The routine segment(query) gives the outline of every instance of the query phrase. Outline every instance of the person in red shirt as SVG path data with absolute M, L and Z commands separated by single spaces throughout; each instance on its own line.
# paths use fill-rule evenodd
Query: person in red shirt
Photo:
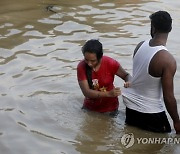
M 125 81 L 128 81 L 128 77 L 129 75 L 121 66 L 117 61 L 107 56 L 103 56 L 103 48 L 101 43 L 97 40 L 91 39 L 86 42 L 82 48 L 82 52 L 84 56 L 84 60 L 80 61 L 77 67 L 77 77 L 80 88 L 85 97 L 83 107 L 81 108 L 87 109 L 92 111 L 101 112 L 103 113 L 108 112 L 113 113 L 118 111 L 119 104 L 118 97 L 121 93 L 121 92 L 120 88 L 115 88 L 114 83 L 113 85 L 115 75 L 119 76 L 121 78 Z

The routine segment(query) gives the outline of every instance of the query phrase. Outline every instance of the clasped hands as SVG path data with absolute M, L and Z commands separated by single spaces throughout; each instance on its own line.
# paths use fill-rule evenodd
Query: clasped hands
M 120 95 L 121 95 L 121 91 L 119 87 L 117 87 L 108 92 L 109 97 L 116 97 Z M 124 85 L 125 89 L 126 88 L 130 87 L 130 82 L 125 82 Z

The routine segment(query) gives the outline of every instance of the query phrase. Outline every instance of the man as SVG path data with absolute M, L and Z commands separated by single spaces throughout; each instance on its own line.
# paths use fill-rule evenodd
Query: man
M 174 94 L 173 80 L 176 70 L 176 62 L 172 55 L 170 54 L 165 46 L 167 41 L 168 35 L 172 28 L 172 21 L 171 17 L 168 12 L 164 11 L 159 11 L 150 15 L 151 25 L 151 33 L 152 39 L 145 41 L 139 43 L 135 49 L 133 59 L 133 76 L 129 87 L 125 83 L 125 88 L 123 92 L 123 100 L 126 106 L 126 123 L 130 125 L 135 126 L 147 130 L 155 132 L 159 132 L 163 133 L 172 131 L 164 109 L 164 103 L 167 110 L 173 121 L 173 124 L 177 134 L 180 134 L 180 122 L 178 113 L 177 108 L 176 100 Z

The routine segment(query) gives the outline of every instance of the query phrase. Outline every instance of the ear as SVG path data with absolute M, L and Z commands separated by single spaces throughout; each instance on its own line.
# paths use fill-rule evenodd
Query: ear
M 156 31 L 156 30 L 154 26 L 152 24 L 151 27 L 152 31 L 155 35 Z
M 151 34 L 152 38 L 153 38 L 157 31 L 153 25 L 151 25 Z

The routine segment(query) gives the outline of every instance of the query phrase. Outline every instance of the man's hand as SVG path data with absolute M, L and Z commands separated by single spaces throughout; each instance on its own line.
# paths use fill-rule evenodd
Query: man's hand
M 176 131 L 176 134 L 180 134 L 180 119 L 178 122 L 174 122 L 174 127 Z

